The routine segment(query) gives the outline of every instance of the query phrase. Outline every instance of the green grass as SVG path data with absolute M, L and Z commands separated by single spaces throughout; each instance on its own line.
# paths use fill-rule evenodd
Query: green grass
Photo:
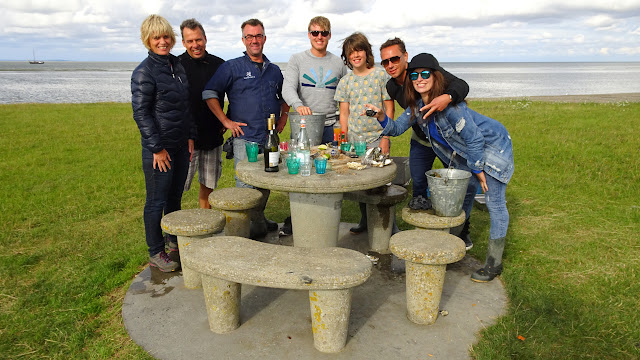
M 510 300 L 507 314 L 480 334 L 478 343 L 472 348 L 472 356 L 481 359 L 573 359 L 577 358 L 640 359 L 639 265 L 640 183 L 640 103 L 595 104 L 589 103 L 552 103 L 521 101 L 472 101 L 471 107 L 504 123 L 512 135 L 517 169 L 506 193 L 511 218 L 503 277 Z M 3 250 L 0 261 L 4 274 L 0 279 L 0 358 L 14 359 L 35 358 L 150 358 L 127 335 L 121 320 L 121 303 L 132 278 L 147 265 L 142 219 L 144 184 L 141 168 L 139 134 L 132 118 L 130 104 L 24 105 L 0 105 L 0 224 L 7 229 L 0 235 Z M 482 260 L 486 251 L 489 223 L 487 212 L 473 210 L 471 232 L 476 245 L 469 253 Z M 288 213 L 288 199 L 275 191 L 270 198 L 267 216 L 281 222 Z M 408 134 L 392 141 L 392 155 L 408 155 Z M 342 221 L 357 222 L 359 215 L 356 205 L 345 201 Z M 232 161 L 225 161 L 221 186 L 233 186 Z M 197 207 L 197 188 L 184 194 L 184 208 Z

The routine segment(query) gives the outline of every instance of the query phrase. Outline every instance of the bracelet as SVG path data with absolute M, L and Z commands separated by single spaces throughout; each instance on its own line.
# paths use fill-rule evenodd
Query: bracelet
M 448 94 L 451 101 L 453 101 L 452 95 L 450 94 Z

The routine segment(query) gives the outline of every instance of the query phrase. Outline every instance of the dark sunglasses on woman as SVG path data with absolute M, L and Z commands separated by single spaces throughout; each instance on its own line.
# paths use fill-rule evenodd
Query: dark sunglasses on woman
M 331 33 L 328 31 L 309 31 L 310 34 L 314 37 L 316 37 L 321 34 L 324 37 L 329 37 L 327 36 Z
M 426 80 L 427 79 L 430 77 L 431 73 L 430 71 L 426 70 L 423 71 L 419 73 L 415 72 L 413 72 L 409 74 L 410 80 L 414 81 L 418 79 L 419 76 Z
M 394 56 L 388 59 L 385 59 L 381 61 L 381 65 L 384 67 L 386 67 L 389 63 L 390 62 L 394 64 L 398 64 L 401 58 L 398 56 Z

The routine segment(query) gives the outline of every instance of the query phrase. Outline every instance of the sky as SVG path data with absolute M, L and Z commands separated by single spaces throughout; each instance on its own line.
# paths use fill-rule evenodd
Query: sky
M 309 20 L 316 15 L 326 16 L 332 23 L 332 36 L 328 50 L 340 56 L 342 39 L 356 31 L 362 31 L 369 39 L 379 62 L 379 47 L 385 40 L 397 36 L 405 41 L 409 55 L 425 52 L 433 53 L 441 62 L 640 61 L 640 0 L 459 0 L 455 1 L 349 0 L 273 0 L 269 1 L 219 0 L 0 0 L 0 60 L 24 61 L 33 57 L 33 51 L 39 60 L 106 61 L 141 61 L 147 53 L 140 39 L 140 25 L 148 14 L 159 14 L 168 19 L 177 35 L 177 43 L 171 53 L 178 55 L 184 52 L 179 33 L 179 25 L 184 19 L 195 18 L 202 23 L 207 34 L 209 52 L 226 59 L 239 57 L 245 49 L 241 41 L 241 22 L 251 18 L 258 18 L 264 23 L 267 39 L 264 52 L 272 62 L 286 62 L 292 54 L 311 48 L 306 33 Z

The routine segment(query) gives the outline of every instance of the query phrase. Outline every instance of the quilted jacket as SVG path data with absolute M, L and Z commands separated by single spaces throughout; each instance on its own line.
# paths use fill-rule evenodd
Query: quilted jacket
M 176 149 L 187 145 L 187 140 L 196 138 L 196 128 L 190 112 L 189 89 L 186 73 L 178 58 L 172 55 L 159 55 L 149 51 L 148 57 L 138 65 L 132 74 L 131 83 L 133 116 L 140 131 L 142 146 L 155 153 L 165 149 Z

